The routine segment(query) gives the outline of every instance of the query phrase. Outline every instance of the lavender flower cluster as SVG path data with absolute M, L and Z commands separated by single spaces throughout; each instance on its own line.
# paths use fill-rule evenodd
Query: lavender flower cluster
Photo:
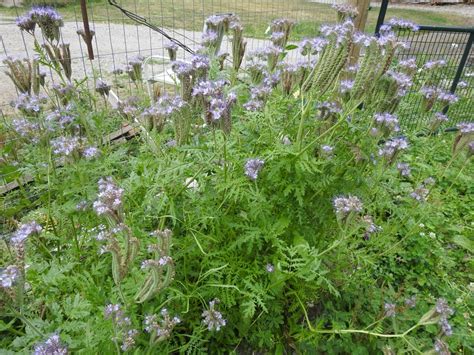
M 104 311 L 104 315 L 106 319 L 111 319 L 112 321 L 122 337 L 122 343 L 121 347 L 122 351 L 126 351 L 132 348 L 135 344 L 135 339 L 138 334 L 137 330 L 131 328 L 131 322 L 130 318 L 125 315 L 120 304 L 110 304 L 105 307 Z
M 443 106 L 454 104 L 458 101 L 458 97 L 454 94 L 446 92 L 441 89 L 437 87 L 431 86 L 423 86 L 420 90 L 420 92 L 423 96 L 425 100 L 425 105 L 427 111 L 431 109 L 437 100 L 440 101 Z
M 4 288 L 10 288 L 15 284 L 16 280 L 20 277 L 21 273 L 19 268 L 14 265 L 10 265 L 3 269 L 0 269 L 0 286 Z
M 109 92 L 110 92 L 111 86 L 101 79 L 98 79 L 96 82 L 95 91 L 101 95 L 106 96 L 108 96 Z
M 419 30 L 419 26 L 412 22 L 407 20 L 397 18 L 393 18 L 388 21 L 388 26 L 390 26 L 390 28 L 399 29 L 404 29 L 409 30 L 415 32 Z
M 439 324 L 444 335 L 449 336 L 453 335 L 452 334 L 452 328 L 448 321 L 449 317 L 454 314 L 454 309 L 450 308 L 448 304 L 444 298 L 439 298 L 437 301 L 435 308 L 436 312 L 440 317 L 439 322 Z
M 342 110 L 339 104 L 335 102 L 322 102 L 316 105 L 318 112 L 318 114 L 317 119 L 322 121 L 330 119 L 335 118 L 337 114 L 341 114 Z
M 38 131 L 40 128 L 39 124 L 31 122 L 23 118 L 17 118 L 12 120 L 12 123 L 13 129 L 17 134 L 23 138 L 28 138 L 32 140 L 32 142 L 37 143 L 39 140 L 37 136 Z
M 378 135 L 380 131 L 383 135 L 387 136 L 393 133 L 400 131 L 399 121 L 397 116 L 387 112 L 383 113 L 379 113 L 375 114 L 374 118 L 376 127 L 372 131 L 373 134 Z
M 81 144 L 81 139 L 78 137 L 73 137 L 75 136 L 69 137 L 61 136 L 50 141 L 50 143 L 54 154 L 63 156 L 67 157 L 71 155 L 78 150 Z
M 333 7 L 332 8 L 337 11 L 339 19 L 342 20 L 348 19 L 352 19 L 358 16 L 358 12 L 357 8 L 356 8 L 350 4 L 335 4 L 331 6 Z
M 427 199 L 430 193 L 429 186 L 434 184 L 435 182 L 434 178 L 428 177 L 430 178 L 425 179 L 414 191 L 410 193 L 410 197 L 414 199 L 419 202 L 425 202 Z
M 42 229 L 42 227 L 35 221 L 30 221 L 32 222 L 25 223 L 20 225 L 20 226 L 14 234 L 11 239 L 11 243 L 14 245 L 23 245 L 26 240 L 30 235 L 37 234 L 41 233 Z
M 321 26 L 320 30 L 322 34 L 328 38 L 328 40 L 335 39 L 335 42 L 338 46 L 353 40 L 352 39 L 352 35 L 354 31 L 354 24 L 351 20 L 347 20 L 341 23 L 334 25 L 325 25 Z
M 259 173 L 263 167 L 263 166 L 265 162 L 261 159 L 256 158 L 254 159 L 248 159 L 245 165 L 245 175 L 250 179 L 255 181 L 258 177 Z
M 144 330 L 149 333 L 154 337 L 155 337 L 157 342 L 167 339 L 170 335 L 175 326 L 178 325 L 181 321 L 179 317 L 175 316 L 171 318 L 167 309 L 163 308 L 160 312 L 160 318 L 156 315 L 149 315 L 145 317 L 144 324 Z
M 406 139 L 402 137 L 400 138 L 394 138 L 388 141 L 384 144 L 383 148 L 379 149 L 378 155 L 384 158 L 385 158 L 388 163 L 392 163 L 397 155 L 402 151 L 407 149 L 408 147 L 408 143 Z
M 346 218 L 349 214 L 354 213 L 359 213 L 363 211 L 363 205 L 360 199 L 355 196 L 350 195 L 346 196 L 342 196 L 334 198 L 333 203 L 336 215 L 342 218 Z
M 392 70 L 388 70 L 387 75 L 393 80 L 394 80 L 397 86 L 397 95 L 398 97 L 402 97 L 406 95 L 409 89 L 413 86 L 413 82 L 411 76 L 408 75 L 402 72 L 396 72 Z
M 23 31 L 25 31 L 33 35 L 37 24 L 40 27 L 45 38 L 50 41 L 54 40 L 59 41 L 60 36 L 59 29 L 64 24 L 62 18 L 54 8 L 48 6 L 44 7 L 34 7 L 26 14 L 17 18 L 16 21 L 17 26 Z
M 221 302 L 217 298 L 209 302 L 209 310 L 205 310 L 202 314 L 203 320 L 203 324 L 206 325 L 209 331 L 218 331 L 226 325 L 227 321 L 223 317 L 222 313 L 216 309 L 216 305 Z
M 60 338 L 58 334 L 53 334 L 47 339 L 42 343 L 35 345 L 33 353 L 35 355 L 68 355 L 68 348 L 62 344 Z
M 18 96 L 16 100 L 11 105 L 23 113 L 27 116 L 35 116 L 40 113 L 42 109 L 42 105 L 47 102 L 47 97 L 43 95 L 35 96 L 37 95 L 31 95 L 24 93 Z
M 408 163 L 398 163 L 397 166 L 397 168 L 399 172 L 402 177 L 409 177 L 411 174 L 411 169 Z
M 116 185 L 111 177 L 107 177 L 105 178 L 101 178 L 98 183 L 99 191 L 97 200 L 93 202 L 93 207 L 98 216 L 108 214 L 115 215 L 117 211 L 121 208 L 122 204 L 122 198 L 124 190 Z

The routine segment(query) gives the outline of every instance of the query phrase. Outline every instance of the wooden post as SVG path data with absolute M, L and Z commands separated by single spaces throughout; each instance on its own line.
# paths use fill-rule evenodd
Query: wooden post
M 350 0 L 350 4 L 351 4 L 358 10 L 358 15 L 354 21 L 355 29 L 361 32 L 364 32 L 367 21 L 370 2 L 370 0 Z M 359 51 L 359 47 L 353 46 L 350 57 L 350 63 L 351 65 L 355 64 L 358 60 L 360 54 Z

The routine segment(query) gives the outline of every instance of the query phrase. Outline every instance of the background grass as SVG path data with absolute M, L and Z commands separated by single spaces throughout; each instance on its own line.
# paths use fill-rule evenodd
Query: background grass
M 295 39 L 307 36 L 316 35 L 321 24 L 336 21 L 336 15 L 329 5 L 308 2 L 307 0 L 224 0 L 122 0 L 118 2 L 125 8 L 147 18 L 153 23 L 159 26 L 191 30 L 201 30 L 203 21 L 207 16 L 217 13 L 231 12 L 239 15 L 243 21 L 247 35 L 253 37 L 263 37 L 269 22 L 275 18 L 286 17 L 299 21 L 294 32 Z M 387 14 L 387 18 L 394 17 L 402 17 L 420 24 L 431 25 L 466 26 L 474 24 L 474 19 L 467 16 L 461 16 L 450 13 L 442 13 L 419 10 L 391 8 Z M 89 15 L 91 21 L 119 23 L 123 21 L 131 23 L 128 19 L 124 20 L 120 12 L 103 0 L 89 1 Z M 36 4 L 48 4 L 60 7 L 60 11 L 67 20 L 80 19 L 80 9 L 78 0 L 50 0 L 46 1 L 30 1 L 26 3 L 25 7 Z M 372 7 L 369 12 L 366 32 L 374 32 L 379 11 L 379 7 Z M 0 13 L 7 16 L 15 16 L 24 9 L 0 8 Z

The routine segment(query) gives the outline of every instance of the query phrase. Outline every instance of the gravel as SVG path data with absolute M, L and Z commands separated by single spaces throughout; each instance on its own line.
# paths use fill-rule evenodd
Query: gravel
M 82 26 L 73 22 L 66 22 L 62 30 L 63 41 L 69 43 L 73 60 L 73 79 L 91 78 L 95 72 L 96 76 L 104 78 L 111 77 L 111 71 L 115 68 L 123 67 L 129 59 L 139 54 L 146 57 L 151 55 L 168 56 L 163 46 L 168 40 L 161 35 L 142 26 L 117 24 L 92 24 L 92 28 L 96 34 L 93 39 L 93 46 L 96 59 L 92 61 L 87 59 L 87 51 L 84 41 L 75 31 Z M 19 57 L 32 56 L 33 41 L 30 35 L 21 32 L 14 23 L 14 19 L 0 17 L 0 61 L 7 56 Z M 14 86 L 4 72 L 6 67 L 0 62 L 0 110 L 7 112 L 12 111 L 8 104 L 17 96 Z M 195 50 L 202 33 L 177 29 L 164 29 L 168 33 Z M 254 39 L 249 39 L 247 51 L 265 46 L 269 41 Z M 227 52 L 231 52 L 230 42 L 224 40 L 222 48 Z M 189 54 L 180 49 L 181 59 L 189 58 Z M 162 71 L 163 65 L 153 66 L 156 71 Z

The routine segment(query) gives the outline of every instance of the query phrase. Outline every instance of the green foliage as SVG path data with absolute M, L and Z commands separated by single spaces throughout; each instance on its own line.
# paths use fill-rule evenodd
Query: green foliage
M 25 223 L 37 221 L 43 230 L 29 234 L 22 250 L 9 237 L 2 240 L 1 265 L 28 265 L 13 287 L 0 288 L 0 346 L 10 351 L 27 352 L 55 332 L 72 353 L 274 353 L 352 353 L 357 354 L 430 352 L 436 339 L 442 339 L 453 350 L 472 353 L 472 239 L 474 228 L 472 154 L 465 148 L 452 151 L 453 144 L 465 138 L 462 133 L 421 136 L 403 131 L 411 147 L 388 155 L 378 153 L 395 134 L 373 134 L 378 106 L 370 104 L 374 94 L 368 89 L 357 100 L 341 98 L 336 87 L 325 87 L 321 81 L 316 87 L 285 94 L 279 85 L 271 92 L 261 111 L 249 112 L 241 107 L 248 98 L 248 77 L 242 74 L 235 88 L 239 100 L 232 110 L 232 130 L 223 130 L 212 122 L 202 127 L 202 112 L 191 101 L 186 108 L 187 131 L 177 145 L 166 144 L 176 136 L 176 120 L 184 118 L 173 113 L 162 130 L 146 130 L 139 120 L 99 105 L 100 100 L 86 94 L 78 84 L 71 100 L 83 139 L 98 145 L 103 136 L 125 120 L 139 128 L 141 134 L 119 144 L 103 143 L 99 155 L 90 160 L 80 156 L 80 149 L 61 159 L 54 154 L 51 139 L 72 134 L 74 127 L 40 132 L 37 145 L 21 136 L 14 147 L 4 147 L 9 153 L 6 163 L 15 161 L 16 171 L 32 174 L 36 181 L 4 197 L 5 231 L 15 238 Z M 117 276 L 116 254 L 100 253 L 104 231 L 112 233 L 120 255 L 129 255 L 129 240 L 137 240 L 138 253 L 126 261 L 126 271 Z M 123 189 L 113 208 L 101 213 L 96 205 L 105 196 L 97 181 L 109 175 L 112 189 Z M 151 314 L 156 315 L 163 333 L 151 335 L 143 329 Z M 335 83 L 343 73 L 327 71 L 335 63 L 321 63 L 317 68 Z M 335 101 L 341 109 L 322 118 L 321 102 Z M 439 323 L 445 315 L 453 328 L 452 336 L 444 336 Z M 263 163 L 254 175 L 249 173 L 249 159 L 258 159 Z M 400 161 L 411 165 L 411 174 L 402 176 L 396 166 Z M 238 77 L 212 67 L 213 79 Z M 456 312 L 434 310 L 441 297 Z M 103 311 L 108 304 L 121 304 L 115 316 Z M 349 210 L 340 209 L 336 198 L 350 199 Z M 46 125 L 45 112 L 27 118 Z M 127 333 L 138 329 L 127 349 Z M 143 262 L 153 263 L 153 272 L 146 271 Z M 378 73 L 373 80 L 385 80 Z

